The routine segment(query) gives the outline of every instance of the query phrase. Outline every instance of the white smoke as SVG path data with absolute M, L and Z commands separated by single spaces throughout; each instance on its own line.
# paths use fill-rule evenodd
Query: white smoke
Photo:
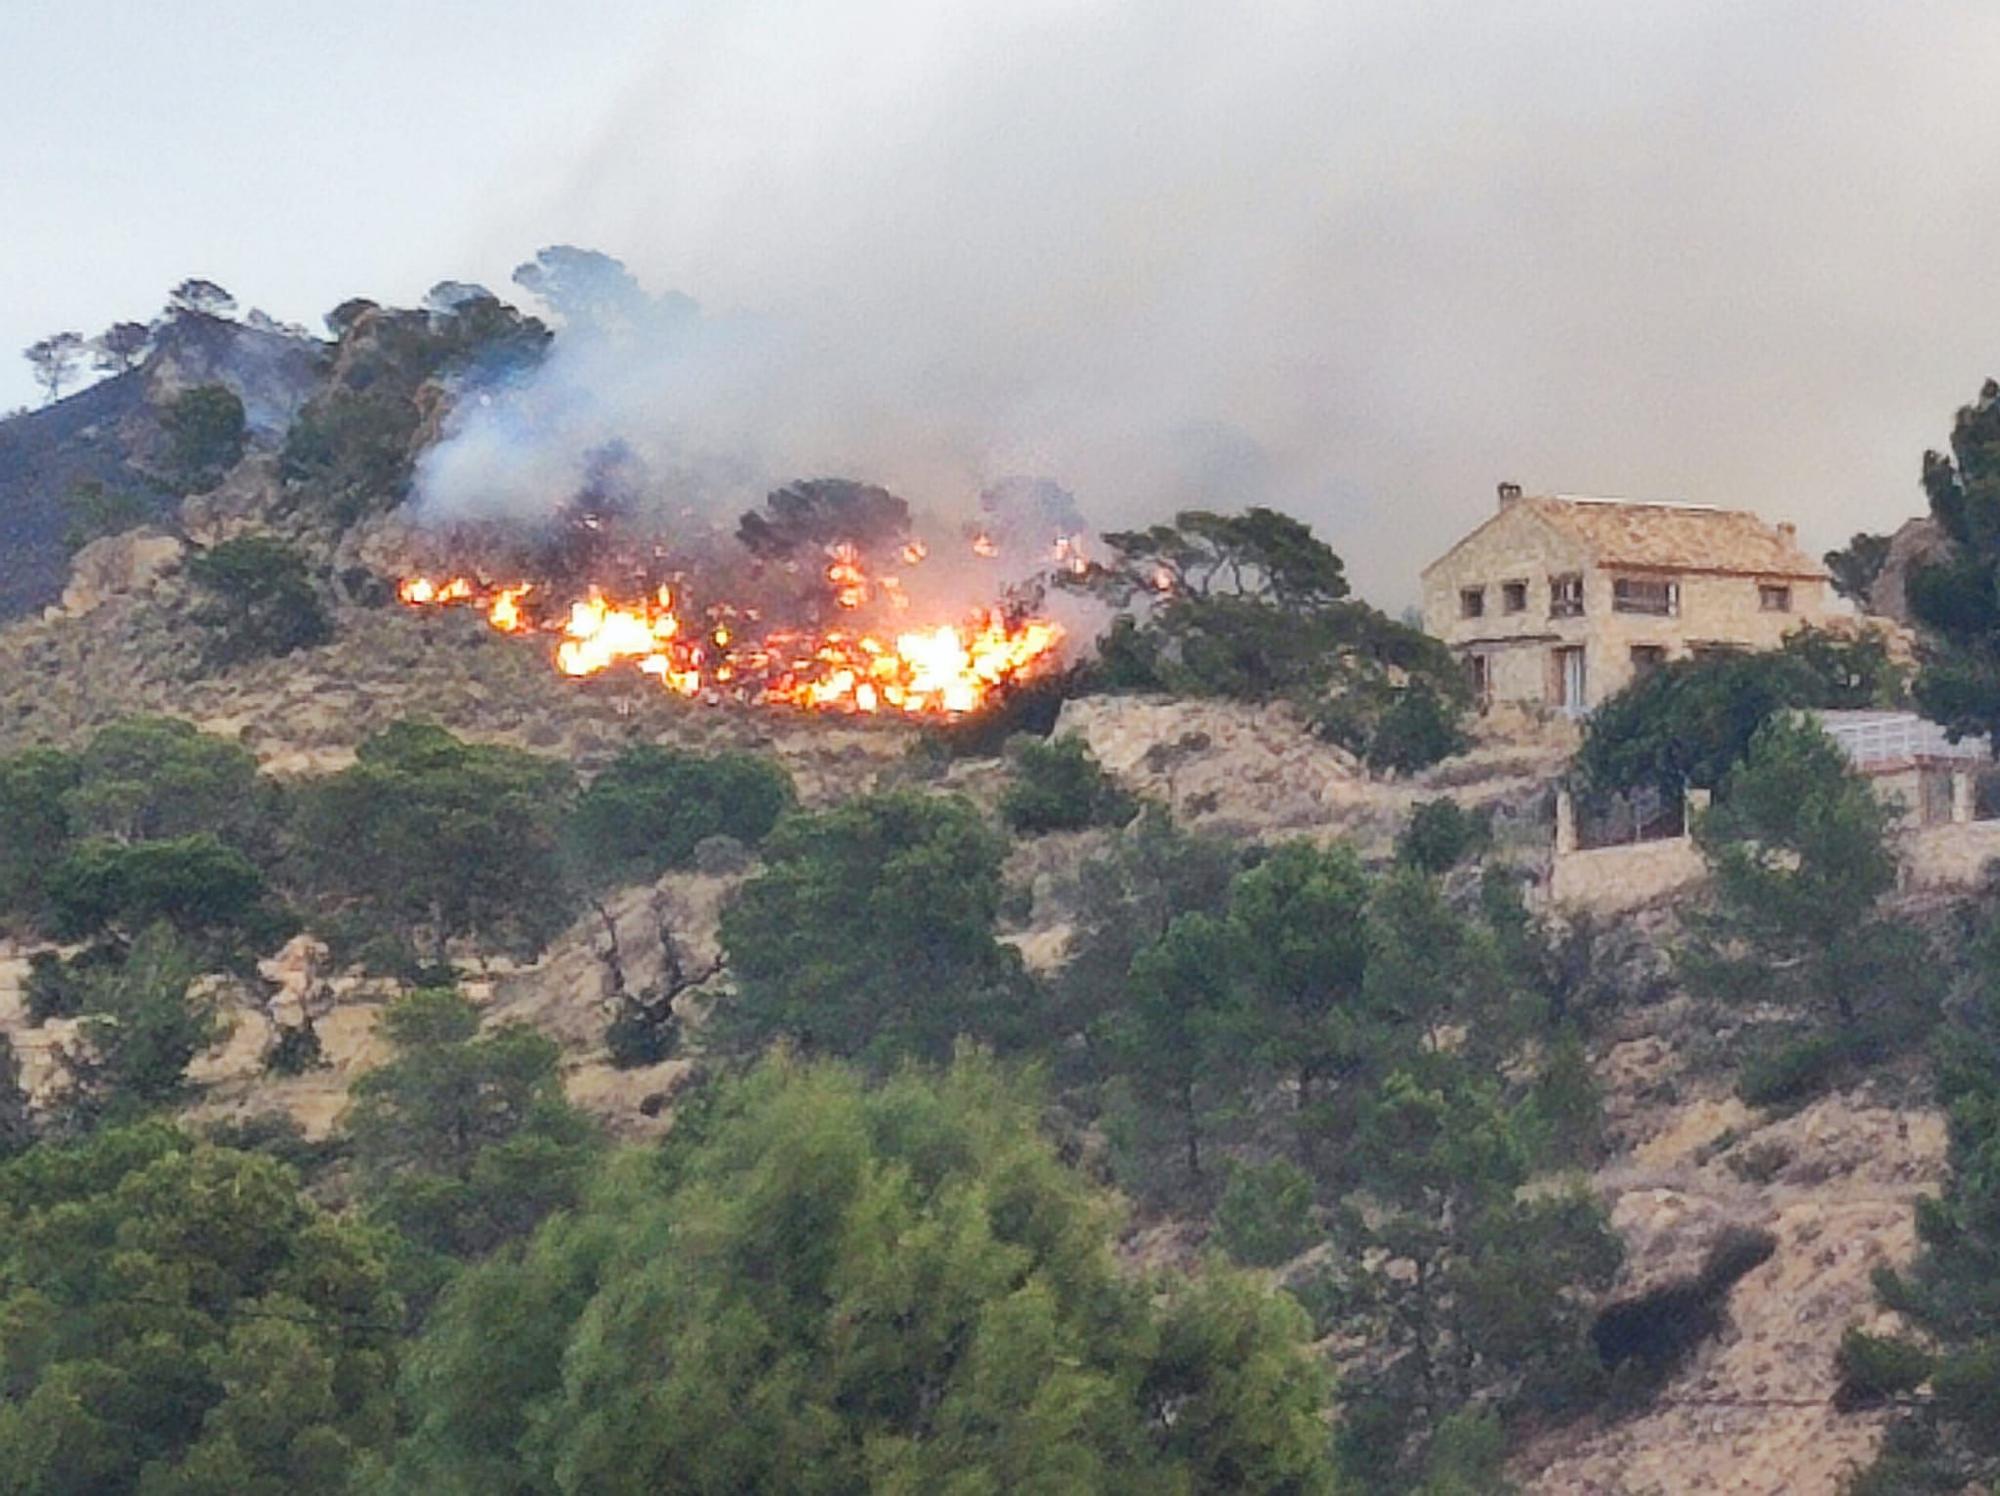
M 708 313 L 631 321 L 618 336 L 563 334 L 544 369 L 513 398 L 470 412 L 422 473 L 433 512 L 533 512 L 572 493 L 584 453 L 622 439 L 687 506 L 747 505 L 786 479 L 836 474 L 883 483 L 922 507 L 965 513 L 986 483 L 1012 472 L 1058 477 L 1100 523 L 1152 520 L 1182 504 L 1275 503 L 1315 523 L 1383 603 L 1407 598 L 1415 568 L 1490 508 L 1493 482 L 1745 504 L 1804 520 L 1816 545 L 1913 510 L 1915 458 L 1985 373 L 1997 293 L 1985 268 L 2000 197 L 1983 189 L 2000 97 L 1989 85 L 2000 13 L 1967 0 L 1917 0 L 1891 8 L 1818 0 L 1703 0 L 1646 8 L 1557 0 L 1488 8 L 1383 0 L 1243 5 L 1194 0 L 859 0 L 851 6 L 716 0 L 677 9 L 673 50 L 571 147 L 566 185 L 495 222 L 521 253 L 556 238 L 619 253 L 652 293 L 686 292 Z

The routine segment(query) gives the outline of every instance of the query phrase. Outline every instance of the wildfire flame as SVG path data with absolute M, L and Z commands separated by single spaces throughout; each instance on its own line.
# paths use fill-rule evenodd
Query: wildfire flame
M 732 626 L 757 620 L 727 607 L 711 608 L 691 625 L 673 588 L 664 585 L 649 594 L 620 599 L 595 586 L 561 606 L 551 606 L 550 590 L 528 580 L 498 584 L 466 576 L 416 577 L 400 582 L 397 595 L 412 608 L 475 608 L 497 632 L 555 634 L 554 667 L 568 677 L 592 676 L 618 666 L 635 668 L 681 696 L 779 703 L 814 709 L 921 716 L 959 714 L 977 710 L 999 689 L 1051 667 L 1063 634 L 1053 620 L 1012 618 L 998 609 L 983 610 L 963 621 L 879 636 L 858 627 L 764 632 Z M 850 547 L 834 547 L 825 574 L 837 606 L 860 610 L 877 588 L 898 608 L 909 604 L 890 577 L 872 583 Z

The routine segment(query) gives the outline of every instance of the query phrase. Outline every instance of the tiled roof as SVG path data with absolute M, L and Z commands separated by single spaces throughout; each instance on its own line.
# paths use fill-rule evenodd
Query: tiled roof
M 1823 578 L 1825 569 L 1801 552 L 1793 535 L 1749 512 L 1680 505 L 1555 497 L 1525 497 L 1514 502 L 1582 541 L 1601 565 L 1796 578 Z

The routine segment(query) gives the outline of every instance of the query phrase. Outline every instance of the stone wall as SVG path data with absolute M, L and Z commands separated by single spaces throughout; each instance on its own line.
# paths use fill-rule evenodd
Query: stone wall
M 1565 908 L 1607 914 L 1629 911 L 1655 903 L 1700 882 L 1705 875 L 1705 862 L 1689 837 L 1682 837 L 1558 854 L 1553 860 L 1549 888 L 1550 902 Z
M 2000 857 L 2000 820 L 1936 825 L 1913 831 L 1901 840 L 1900 881 L 1906 889 L 1972 889 L 1984 882 L 1987 863 Z

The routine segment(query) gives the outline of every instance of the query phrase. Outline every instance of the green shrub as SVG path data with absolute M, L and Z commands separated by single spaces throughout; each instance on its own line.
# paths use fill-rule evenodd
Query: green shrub
M 1410 818 L 1396 841 L 1396 859 L 1433 874 L 1441 874 L 1483 851 L 1491 842 L 1491 817 L 1488 813 L 1467 811 L 1456 800 L 1444 798 L 1415 803 Z
M 747 846 L 759 845 L 797 798 L 790 776 L 775 760 L 753 755 L 727 753 L 709 757 L 657 745 L 641 745 L 625 750 L 580 796 L 564 830 L 564 854 L 584 885 L 599 885 L 650 880 L 666 870 L 692 865 L 698 845 L 709 837 L 727 836 Z
M 1871 1335 L 1851 1326 L 1842 1336 L 1835 1359 L 1839 1384 L 1837 1397 L 1841 1405 L 1850 1409 L 1911 1392 L 1931 1376 L 1936 1357 L 1922 1346 L 1903 1339 Z
M 212 652 L 223 662 L 258 656 L 282 656 L 324 643 L 333 635 L 332 623 L 310 581 L 304 556 L 289 544 L 272 536 L 244 535 L 223 541 L 194 555 L 188 562 L 188 577 L 206 596 L 196 618 L 220 633 Z
M 1138 812 L 1137 798 L 1120 788 L 1103 769 L 1080 736 L 1067 735 L 1044 742 L 1029 740 L 1020 744 L 1014 755 L 1014 778 L 1001 798 L 1001 816 L 1013 830 L 1025 834 L 1123 825 Z
M 1312 1245 L 1318 1235 L 1313 1219 L 1313 1184 L 1306 1174 L 1286 1160 L 1277 1160 L 1261 1165 L 1236 1164 L 1230 1169 L 1228 1181 L 1215 1210 L 1215 1229 L 1223 1246 L 1233 1259 L 1248 1266 L 1273 1267 L 1292 1259 Z
M 98 480 L 86 480 L 73 485 L 62 499 L 66 522 L 63 540 L 65 547 L 73 553 L 95 540 L 135 529 L 151 520 L 155 513 L 155 502 L 145 494 L 126 488 L 111 489 Z
M 1376 770 L 1413 773 L 1467 750 L 1472 741 L 1460 724 L 1460 709 L 1437 690 L 1419 681 L 1401 687 L 1378 721 L 1363 750 L 1364 762 Z
M 1800 1104 L 1830 1087 L 1857 1053 L 1857 1043 L 1851 1035 L 1837 1031 L 1801 1034 L 1755 1051 L 1745 1060 L 1737 1081 L 1737 1094 L 1746 1104 L 1761 1107 L 1784 1107 Z
M 245 409 L 240 398 L 224 385 L 210 384 L 189 389 L 168 406 L 160 418 L 170 442 L 170 479 L 185 492 L 198 493 L 214 487 L 243 454 L 246 429 Z
M 672 1057 L 678 1048 L 681 1028 L 669 1004 L 652 1005 L 629 999 L 622 1003 L 606 1029 L 605 1042 L 613 1067 L 621 1069 L 638 1068 L 653 1065 Z
M 265 1067 L 270 1073 L 285 1076 L 296 1076 L 327 1065 L 322 1044 L 314 1026 L 308 1022 L 280 1025 L 264 1057 Z

